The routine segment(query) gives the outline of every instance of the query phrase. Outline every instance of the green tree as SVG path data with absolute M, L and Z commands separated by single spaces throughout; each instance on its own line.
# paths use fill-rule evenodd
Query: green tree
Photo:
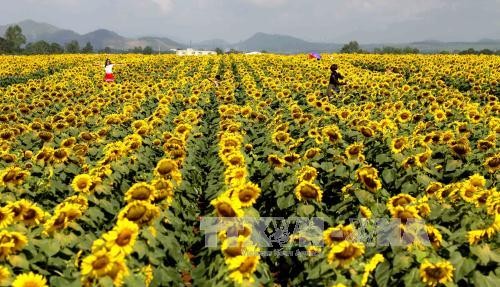
M 0 54 L 3 53 L 10 53 L 12 49 L 12 46 L 10 42 L 9 42 L 5 39 L 1 37 L 0 38 Z
M 5 32 L 4 38 L 10 43 L 13 52 L 17 52 L 20 51 L 22 45 L 26 43 L 26 38 L 22 33 L 22 28 L 17 25 L 13 25 L 15 26 L 9 26 Z
M 65 49 L 66 53 L 76 53 L 80 52 L 80 47 L 78 41 L 74 40 L 67 43 L 66 42 Z
M 360 47 L 358 42 L 356 41 L 352 41 L 347 44 L 345 44 L 342 48 L 340 52 L 343 53 L 363 53 L 363 51 Z
M 60 54 L 64 53 L 64 49 L 60 44 L 56 43 L 51 43 L 50 46 L 50 53 L 53 54 Z
M 82 47 L 82 53 L 93 53 L 93 47 L 91 43 L 89 42 L 88 41 L 83 49 Z
M 25 53 L 28 54 L 47 54 L 51 53 L 51 46 L 48 42 L 44 41 L 39 41 L 32 43 L 28 43 L 25 48 Z
M 138 54 L 143 52 L 143 48 L 141 47 L 135 47 L 131 50 L 129 50 L 133 53 L 134 53 Z
M 217 47 L 216 49 L 215 47 L 215 51 L 217 54 L 218 55 L 224 54 L 224 52 L 221 48 Z
M 145 54 L 153 54 L 153 48 L 151 46 L 147 46 L 143 49 L 142 53 Z
M 112 52 L 112 49 L 110 47 L 106 46 L 102 51 L 104 53 L 108 54 Z

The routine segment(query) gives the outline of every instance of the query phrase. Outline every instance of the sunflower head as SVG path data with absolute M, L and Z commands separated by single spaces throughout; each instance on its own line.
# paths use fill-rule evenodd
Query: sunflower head
M 139 228 L 138 225 L 126 219 L 123 219 L 118 221 L 113 230 L 103 235 L 103 238 L 106 242 L 106 247 L 110 250 L 113 248 L 118 248 L 122 253 L 126 254 L 130 254 L 133 250 L 134 245 L 139 232 Z
M 236 187 L 233 196 L 237 196 L 238 200 L 241 202 L 241 206 L 243 207 L 247 207 L 251 206 L 255 203 L 261 192 L 260 188 L 255 184 L 250 182 L 251 183 L 246 183 Z
M 151 202 L 154 198 L 155 194 L 155 190 L 154 186 L 144 182 L 139 182 L 141 183 L 136 183 L 131 187 L 129 189 L 125 194 L 125 199 L 127 202 L 140 201 L 144 201 Z
M 452 281 L 454 268 L 450 262 L 446 261 L 441 261 L 436 263 L 432 263 L 427 260 L 420 265 L 419 272 L 421 280 L 428 286 L 436 286 L 439 284 L 444 284 Z
M 211 205 L 214 206 L 216 213 L 219 217 L 239 217 L 243 216 L 243 211 L 241 208 L 241 203 L 239 199 L 231 198 L 226 195 L 222 195 L 217 198 L 211 201 Z
M 28 272 L 30 273 L 25 273 L 17 276 L 15 279 L 12 283 L 12 287 L 48 287 L 46 279 L 42 275 L 36 274 L 32 272 Z
M 360 243 L 355 243 L 348 241 L 345 241 L 333 246 L 328 254 L 328 262 L 334 266 L 342 268 L 348 267 L 353 260 L 363 255 L 365 251 L 364 245 Z
M 89 193 L 92 186 L 92 177 L 88 174 L 80 174 L 75 177 L 72 182 L 71 187 L 77 192 L 85 194 Z
M 320 187 L 317 185 L 311 182 L 305 181 L 303 181 L 299 183 L 295 189 L 295 194 L 298 200 L 300 201 L 315 200 L 319 202 L 321 202 L 323 193 Z

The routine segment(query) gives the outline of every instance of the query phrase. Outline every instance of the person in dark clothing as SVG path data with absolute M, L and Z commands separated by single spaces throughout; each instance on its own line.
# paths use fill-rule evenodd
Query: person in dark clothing
M 332 64 L 330 68 L 331 72 L 328 89 L 327 95 L 329 99 L 332 95 L 332 90 L 336 92 L 336 93 L 340 92 L 340 87 L 341 85 L 345 85 L 345 83 L 339 81 L 344 77 L 337 71 L 338 67 L 336 64 Z

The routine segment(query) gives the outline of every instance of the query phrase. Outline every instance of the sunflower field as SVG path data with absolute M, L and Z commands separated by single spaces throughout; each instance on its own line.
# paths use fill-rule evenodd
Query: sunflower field
M 403 286 L 500 286 L 500 192 L 500 151 L 497 138 L 500 134 L 500 56 L 418 55 L 347 55 L 329 54 L 320 61 L 310 60 L 304 55 L 231 55 L 199 57 L 114 55 L 116 82 L 104 83 L 104 55 L 0 56 L 0 286 L 30 287 L 59 286 Z M 324 225 L 318 244 L 301 246 L 302 234 L 288 236 L 285 249 L 305 251 L 292 257 L 277 253 L 264 254 L 265 248 L 253 241 L 254 226 L 242 223 L 217 232 L 218 247 L 207 247 L 202 222 L 205 217 L 232 218 L 319 218 Z M 397 220 L 404 246 L 374 244 L 351 237 L 363 229 L 359 223 L 374 219 Z M 330 98 L 326 98 L 330 65 L 336 63 L 347 84 Z M 425 222 L 423 233 L 412 233 L 405 224 L 413 219 Z M 265 232 L 273 233 L 276 228 L 270 225 Z M 423 244 L 419 238 L 423 236 L 431 244 Z M 218 74 L 223 80 L 213 81 Z

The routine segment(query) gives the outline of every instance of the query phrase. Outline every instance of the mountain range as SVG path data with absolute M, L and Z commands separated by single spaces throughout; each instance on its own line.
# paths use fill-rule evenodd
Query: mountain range
M 77 40 L 82 47 L 89 41 L 97 51 L 108 47 L 118 50 L 125 50 L 140 47 L 152 46 L 154 50 L 166 51 L 172 49 L 183 49 L 188 46 L 166 37 L 151 37 L 128 38 L 106 29 L 99 29 L 89 33 L 81 34 L 45 23 L 36 22 L 32 20 L 26 20 L 18 23 L 0 26 L 0 35 L 4 34 L 8 26 L 16 24 L 20 26 L 29 43 L 42 40 L 49 42 L 54 42 L 63 45 L 73 40 Z M 225 50 L 234 49 L 244 51 L 265 51 L 277 53 L 331 52 L 341 50 L 342 44 L 314 42 L 306 41 L 289 35 L 268 34 L 259 32 L 247 39 L 236 43 L 230 43 L 222 39 L 214 39 L 191 44 L 194 49 L 212 50 L 218 48 Z M 485 39 L 475 42 L 443 42 L 432 40 L 408 43 L 386 43 L 366 44 L 360 45 L 364 49 L 371 50 L 385 46 L 418 48 L 421 52 L 451 51 L 462 50 L 473 48 L 477 50 L 485 49 L 500 50 L 500 40 L 490 39 Z

